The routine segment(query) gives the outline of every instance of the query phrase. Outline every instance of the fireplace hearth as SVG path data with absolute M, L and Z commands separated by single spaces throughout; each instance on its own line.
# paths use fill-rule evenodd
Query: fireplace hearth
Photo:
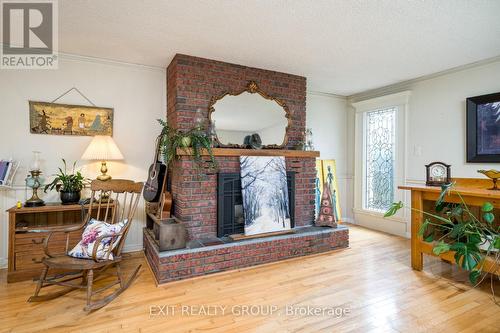
M 286 112 L 288 125 L 283 145 L 257 150 L 232 147 L 220 147 L 212 149 L 218 166 L 217 173 L 204 173 L 194 159 L 189 148 L 177 150 L 177 157 L 170 165 L 171 192 L 173 197 L 173 209 L 176 219 L 185 226 L 188 236 L 188 241 L 184 249 L 161 251 L 152 230 L 144 228 L 145 255 L 157 282 L 161 283 L 223 271 L 235 269 L 348 247 L 348 230 L 344 225 L 337 228 L 314 227 L 316 162 L 319 152 L 294 150 L 304 139 L 306 124 L 306 78 L 298 76 L 184 55 L 177 54 L 167 68 L 167 122 L 171 128 L 183 131 L 190 130 L 200 117 L 209 121 L 209 112 L 215 98 L 228 94 L 233 95 L 248 89 L 250 82 L 254 82 L 262 93 L 276 101 Z M 240 174 L 241 170 L 240 156 L 283 156 L 286 165 L 291 233 L 260 236 L 256 233 L 254 238 L 241 238 L 231 236 L 244 233 L 243 205 Z

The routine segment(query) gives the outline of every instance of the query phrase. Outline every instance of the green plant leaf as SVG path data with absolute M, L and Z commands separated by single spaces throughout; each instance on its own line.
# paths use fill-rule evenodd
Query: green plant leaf
M 444 241 L 440 241 L 439 243 L 435 245 L 433 249 L 433 253 L 436 255 L 440 255 L 440 254 L 448 252 L 450 249 L 450 248 L 449 244 L 445 243 Z
M 493 220 L 494 222 L 495 217 L 493 213 L 489 212 L 485 213 L 484 212 L 483 217 L 484 219 L 487 223 L 492 224 Z
M 481 271 L 479 270 L 472 270 L 469 274 L 469 279 L 471 283 L 471 284 L 476 285 L 480 276 L 481 276 Z
M 478 247 L 474 244 L 460 242 L 456 242 L 450 246 L 450 250 L 456 251 L 455 256 L 455 260 L 459 266 L 466 270 L 470 271 L 474 269 L 478 264 L 481 260 L 481 255 Z
M 494 239 L 493 245 L 495 249 L 500 249 L 500 237 L 498 236 L 496 236 L 495 241 Z
M 422 237 L 427 229 L 429 225 L 430 221 L 427 219 L 425 219 L 425 220 L 420 227 L 418 233 L 419 236 Z
M 434 239 L 434 234 L 432 233 L 430 234 L 424 238 L 424 241 L 429 243 L 433 241 Z
M 441 206 L 444 201 L 444 199 L 446 195 L 449 191 L 452 185 L 452 184 L 441 185 L 441 191 L 439 196 L 435 204 L 437 208 L 440 204 Z
M 457 218 L 461 218 L 464 210 L 463 211 L 463 207 L 460 205 L 455 205 L 451 210 L 449 214 L 452 217 Z
M 483 212 L 489 212 L 493 211 L 494 207 L 490 202 L 485 202 L 482 206 L 482 208 L 481 208 Z
M 476 244 L 476 245 L 482 242 L 481 236 L 479 234 L 475 233 L 471 234 L 470 233 L 467 237 L 468 239 L 468 243 L 472 244 Z
M 458 223 L 453 225 L 452 230 L 450 233 L 449 237 L 456 239 L 460 238 L 463 235 L 465 227 L 465 224 L 461 223 Z
M 402 202 L 400 201 L 396 203 L 392 203 L 391 207 L 390 207 L 384 215 L 384 217 L 389 217 L 393 216 L 404 206 Z

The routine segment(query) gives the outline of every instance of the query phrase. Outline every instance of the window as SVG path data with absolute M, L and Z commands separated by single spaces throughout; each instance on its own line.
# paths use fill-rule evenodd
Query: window
M 396 119 L 397 107 L 389 107 L 391 108 L 380 109 L 364 113 L 364 141 L 363 153 L 364 159 L 363 163 L 365 166 L 364 170 L 363 185 L 364 194 L 363 209 L 379 212 L 385 212 L 394 201 L 395 184 L 394 180 L 395 176 L 396 136 Z
M 408 210 L 400 210 L 396 215 L 385 219 L 383 215 L 394 201 L 408 202 L 410 196 L 403 191 L 398 190 L 398 186 L 407 183 L 406 173 L 407 157 L 406 140 L 406 132 L 409 107 L 410 90 L 350 103 L 354 109 L 354 136 L 353 223 L 403 236 L 408 236 L 410 229 Z

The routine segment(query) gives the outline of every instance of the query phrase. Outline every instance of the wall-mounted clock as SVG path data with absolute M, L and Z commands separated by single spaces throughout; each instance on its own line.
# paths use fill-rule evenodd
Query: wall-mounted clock
M 439 186 L 449 184 L 451 183 L 451 165 L 441 162 L 434 162 L 426 165 L 426 186 Z

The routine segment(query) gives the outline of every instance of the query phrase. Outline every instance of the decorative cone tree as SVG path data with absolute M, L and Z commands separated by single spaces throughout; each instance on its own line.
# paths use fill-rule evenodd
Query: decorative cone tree
M 323 186 L 323 191 L 321 199 L 320 211 L 318 215 L 317 219 L 315 223 L 316 226 L 326 226 L 336 228 L 337 226 L 336 220 L 332 204 L 332 196 L 328 184 L 325 182 Z

